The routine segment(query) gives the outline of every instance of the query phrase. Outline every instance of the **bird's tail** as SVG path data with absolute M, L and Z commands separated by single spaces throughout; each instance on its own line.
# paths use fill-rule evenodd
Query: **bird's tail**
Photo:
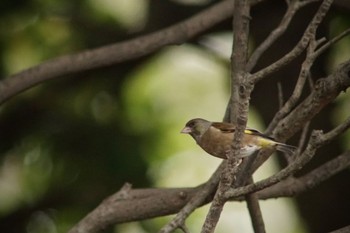
M 276 146 L 276 150 L 280 151 L 289 156 L 290 156 L 294 154 L 297 148 L 297 147 L 289 145 L 282 143 L 278 143 Z

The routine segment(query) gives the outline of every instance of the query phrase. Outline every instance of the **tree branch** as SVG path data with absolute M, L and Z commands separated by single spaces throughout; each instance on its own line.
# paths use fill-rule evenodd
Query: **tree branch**
M 309 43 L 311 38 L 315 37 L 316 31 L 320 23 L 321 23 L 329 9 L 333 1 L 334 0 L 324 0 L 310 23 L 306 29 L 301 39 L 295 47 L 287 54 L 280 59 L 275 62 L 267 67 L 253 74 L 252 78 L 254 82 L 257 82 L 270 74 L 279 70 L 288 64 L 297 57 L 305 50 Z
M 325 44 L 319 48 L 317 48 L 322 41 L 316 41 L 315 37 L 311 38 L 307 52 L 306 57 L 301 67 L 298 79 L 292 94 L 288 100 L 284 105 L 275 115 L 273 119 L 269 125 L 266 131 L 267 134 L 271 133 L 271 132 L 276 126 L 280 120 L 288 114 L 297 103 L 300 98 L 304 86 L 306 81 L 310 75 L 310 70 L 316 58 L 330 46 L 338 41 L 342 38 L 350 33 L 350 28 L 329 41 Z
M 350 232 L 350 225 L 347 226 L 340 229 L 335 230 L 331 232 L 328 233 L 346 233 Z
M 313 131 L 311 136 L 310 141 L 306 149 L 301 156 L 297 158 L 294 162 L 286 167 L 276 174 L 270 177 L 256 183 L 247 185 L 247 186 L 236 188 L 232 188 L 226 192 L 226 198 L 234 198 L 261 190 L 271 186 L 285 179 L 299 170 L 307 163 L 311 160 L 315 153 L 317 148 L 321 145 L 321 141 L 322 131 Z
M 286 138 L 290 137 L 300 130 L 304 125 L 305 123 L 309 121 L 327 105 L 337 97 L 341 91 L 345 91 L 350 85 L 350 78 L 349 74 L 350 70 L 350 59 L 344 63 L 340 65 L 338 69 L 332 74 L 325 78 L 320 79 L 315 83 L 315 87 L 308 97 L 295 108 L 293 110 L 290 114 L 280 121 L 276 128 L 274 129 L 273 134 L 274 137 L 282 141 L 286 140 Z M 291 124 L 294 127 L 290 127 Z
M 276 40 L 282 36 L 288 27 L 291 21 L 295 14 L 301 7 L 307 5 L 301 3 L 300 0 L 292 0 L 288 5 L 288 6 L 287 10 L 280 23 L 268 36 L 254 51 L 249 60 L 247 64 L 247 71 L 250 71 L 249 72 L 253 69 L 256 64 L 258 60 L 263 54 Z M 311 4 L 311 1 L 306 2 Z
M 255 233 L 262 233 L 266 232 L 265 228 L 265 224 L 263 218 L 260 206 L 258 197 L 256 193 L 252 193 L 252 194 L 245 195 L 245 199 L 247 203 L 247 207 L 251 218 L 253 228 Z M 253 183 L 253 178 L 251 177 L 248 184 Z
M 94 210 L 69 231 L 71 233 L 85 232 L 87 233 L 98 232 L 102 229 L 106 228 L 110 225 L 118 223 L 140 220 L 180 212 L 180 209 L 200 194 L 203 190 L 204 184 L 195 188 L 153 189 L 133 189 L 128 185 L 123 187 L 120 191 L 105 200 Z M 350 152 L 348 151 L 303 176 L 298 178 L 288 178 L 270 187 L 255 193 L 259 199 L 266 199 L 282 197 L 290 197 L 295 196 L 316 186 L 343 170 L 350 167 Z M 161 199 L 163 204 L 167 202 L 167 212 L 163 208 L 159 208 L 160 202 Z M 210 196 L 200 205 L 203 205 L 211 201 Z M 242 200 L 242 198 L 238 198 L 233 200 Z M 108 217 L 106 220 L 106 216 L 113 216 L 112 218 Z
M 201 233 L 212 233 L 214 232 L 224 206 L 227 200 L 224 196 L 224 195 L 227 189 L 228 191 L 229 186 L 227 186 L 227 181 L 222 181 L 225 174 L 224 174 L 227 169 L 228 168 L 225 168 L 221 170 L 221 177 L 219 185 L 217 189 L 208 213 L 202 228 Z M 231 169 L 232 173 L 233 178 L 235 173 L 236 174 L 239 167 L 239 163 L 238 163 Z M 229 162 L 225 159 L 224 163 L 227 167 Z
M 231 60 L 231 91 L 230 104 L 227 110 L 230 114 L 229 121 L 236 125 L 236 129 L 233 137 L 232 148 L 227 155 L 226 165 L 221 177 L 219 185 L 202 228 L 202 233 L 213 233 L 218 222 L 224 205 L 227 201 L 224 196 L 225 192 L 230 188 L 234 181 L 235 174 L 237 173 L 240 162 L 239 156 L 241 147 L 241 139 L 243 138 L 244 130 L 246 126 L 250 95 L 254 86 L 249 83 L 247 73 L 245 69 L 247 61 L 250 12 L 250 7 L 248 0 L 234 1 L 233 20 L 234 39 Z
M 95 233 L 103 230 L 113 224 L 127 222 L 172 214 L 175 213 L 191 200 L 192 197 L 202 189 L 201 185 L 195 188 L 161 189 L 137 189 L 133 190 L 130 186 L 124 186 L 119 192 L 107 198 L 97 207 L 84 218 L 69 231 L 69 233 Z
M 172 220 L 159 231 L 159 233 L 168 233 L 172 232 L 176 229 L 182 227 L 185 223 L 186 218 L 197 208 L 202 205 L 206 203 L 207 203 L 208 199 L 212 199 L 213 198 L 208 198 L 215 192 L 218 185 L 220 179 L 220 175 L 223 169 L 224 163 L 221 163 L 221 164 L 206 183 L 202 185 L 202 188 L 194 194 L 194 195 L 190 200 L 177 214 Z
M 168 189 L 164 188 L 152 189 L 130 189 L 129 185 L 123 187 L 120 191 L 105 200 L 94 210 L 69 231 L 69 233 L 92 233 L 99 232 L 109 226 L 114 224 L 147 219 L 148 218 L 162 216 L 179 212 L 189 201 L 199 195 L 204 185 L 199 186 L 195 188 L 176 188 Z M 348 151 L 327 162 L 304 176 L 297 178 L 290 177 L 272 186 L 262 190 L 256 193 L 257 197 L 263 200 L 282 197 L 293 197 L 309 190 L 345 169 L 350 167 L 350 151 Z M 211 201 L 210 196 L 200 205 L 203 205 Z M 234 201 L 242 201 L 243 197 L 240 197 L 229 200 Z M 159 208 L 160 204 L 166 205 L 168 209 L 165 212 L 164 208 Z M 107 216 L 107 221 L 104 220 Z M 113 217 L 109 217 L 111 214 Z
M 284 141 L 291 137 L 305 126 L 305 124 L 311 120 L 317 114 L 327 105 L 337 97 L 341 91 L 345 91 L 350 85 L 350 79 L 349 75 L 350 69 L 350 59 L 348 61 L 340 65 L 336 71 L 332 74 L 325 78 L 319 79 L 316 83 L 314 88 L 308 97 L 290 112 L 284 119 L 280 120 L 275 128 L 272 133 L 272 135 L 276 140 L 280 141 Z M 252 169 L 254 171 L 269 157 L 270 153 L 265 153 L 254 158 Z
M 219 172 L 214 174 L 215 178 L 202 185 L 195 188 L 169 189 L 145 189 L 135 190 L 123 188 L 120 192 L 124 193 L 123 198 L 110 198 L 106 200 L 71 230 L 70 233 L 83 232 L 97 232 L 112 224 L 138 220 L 170 214 L 179 212 L 172 221 L 161 230 L 162 233 L 170 232 L 177 228 L 185 228 L 185 220 L 195 208 L 211 201 L 213 193 L 219 181 Z M 248 204 L 256 215 L 260 213 L 254 206 L 257 202 L 257 198 L 268 198 L 268 195 L 275 195 L 279 192 L 283 196 L 283 185 L 292 180 L 302 183 L 296 194 L 309 189 L 307 177 L 311 177 L 316 180 L 315 186 L 325 178 L 318 176 L 333 166 L 338 166 L 339 170 L 330 171 L 327 178 L 344 169 L 339 163 L 344 162 L 342 165 L 349 163 L 348 156 L 340 156 L 324 165 L 316 170 L 298 179 L 294 178 L 284 179 L 299 169 L 311 159 L 316 149 L 321 145 L 320 141 L 325 142 L 331 138 L 331 133 L 322 135 L 318 132 L 316 139 L 312 139 L 302 156 L 274 176 L 264 180 L 238 188 L 228 190 L 233 181 L 233 176 L 238 170 L 234 156 L 239 151 L 240 135 L 235 135 L 234 147 L 233 152 L 230 156 L 228 167 L 223 174 L 222 181 L 217 192 L 203 228 L 201 232 L 213 232 L 220 216 L 222 208 L 227 200 L 232 197 L 237 200 L 242 200 L 241 195 L 246 195 Z M 327 104 L 350 85 L 350 80 L 348 74 L 350 66 L 350 60 L 343 65 L 332 75 L 318 82 L 310 95 L 286 117 L 277 126 L 273 132 L 277 139 L 284 140 L 297 132 L 302 126 L 306 119 L 311 119 Z M 255 83 L 249 82 L 249 75 L 246 71 L 247 52 L 247 45 L 243 38 L 247 39 L 249 28 L 249 14 L 244 14 L 235 7 L 235 11 L 241 12 L 237 17 L 237 20 L 240 16 L 243 21 L 235 28 L 235 32 L 242 30 L 243 34 L 235 33 L 235 43 L 237 47 L 233 49 L 232 76 L 233 82 L 238 76 L 240 85 L 236 87 L 232 84 L 232 95 L 230 100 L 237 101 L 233 108 L 228 109 L 230 121 L 237 123 L 237 127 L 241 127 L 241 134 L 246 124 L 246 114 L 249 104 L 249 97 Z M 315 34 L 318 25 L 328 10 L 331 1 L 323 1 L 323 2 L 300 42 L 306 47 L 301 50 L 299 54 L 310 44 L 311 36 Z M 253 75 L 255 82 L 277 69 L 269 66 Z M 344 130 L 344 124 L 331 132 L 337 135 Z M 263 222 L 261 217 L 256 217 L 252 214 L 252 219 L 254 223 Z M 288 59 L 281 63 L 282 58 L 274 64 L 280 63 L 282 67 Z M 191 34 L 192 36 L 205 29 L 201 28 Z M 233 3 L 224 2 L 229 5 L 232 13 Z M 184 37 L 178 37 L 179 41 L 185 37 L 190 35 L 183 33 Z M 244 183 L 243 177 L 236 176 Z M 234 4 L 243 4 L 240 0 Z M 258 73 L 264 70 L 268 73 Z M 147 50 L 145 54 L 151 52 L 151 50 Z M 219 167 L 218 171 L 224 170 Z M 236 179 L 237 184 L 241 183 Z M 2 86 L 0 82 L 0 91 Z
M 317 168 L 305 175 L 297 178 L 291 177 L 268 188 L 257 192 L 259 199 L 266 199 L 282 197 L 292 197 L 309 190 L 320 184 L 331 177 L 340 172 L 350 167 L 350 151 L 347 151 Z
M 61 56 L 47 61 L 18 73 L 10 76 L 4 79 L 0 82 L 0 105 L 8 99 L 21 92 L 45 81 L 66 75 L 123 62 L 137 58 L 153 52 L 167 45 L 179 45 L 228 18 L 232 16 L 233 4 L 233 0 L 220 1 L 220 2 L 188 19 L 162 30 L 150 34 L 126 41 L 104 46 L 99 48 L 87 50 L 74 54 Z M 252 4 L 257 4 L 253 0 Z
M 304 33 L 299 43 L 295 46 L 293 50 L 287 54 L 282 58 L 269 66 L 253 74 L 251 78 L 255 84 L 263 78 L 281 68 L 287 64 L 300 54 L 308 45 L 311 39 L 315 37 L 316 30 L 318 26 L 324 17 L 329 8 L 332 1 L 330 0 L 329 1 L 325 0 L 322 3 Z M 269 156 L 271 155 L 272 151 L 261 151 L 257 157 L 253 157 L 247 158 L 247 163 L 252 164 L 246 171 L 239 174 L 237 178 L 240 179 L 241 174 L 251 172 L 251 174 L 259 167 L 260 167 L 262 163 L 266 161 Z M 292 136 L 298 131 L 291 133 L 287 131 L 279 134 L 272 132 L 274 138 L 279 141 L 283 141 Z M 298 128 L 286 121 L 283 125 L 287 128 L 300 129 L 302 126 Z M 270 127 L 266 133 L 269 135 L 271 130 L 274 128 Z M 295 119 L 299 119 L 301 116 L 295 115 Z M 300 121 L 296 120 L 300 124 L 308 121 Z M 281 130 L 277 126 L 275 129 L 277 132 Z M 313 116 L 318 112 L 313 113 L 308 113 Z M 250 177 L 246 174 L 242 177 Z M 304 2 L 300 4 L 303 4 L 308 2 Z M 299 109 L 300 111 L 303 109 Z M 284 134 L 282 138 L 282 134 Z
M 317 149 L 326 144 L 333 139 L 342 133 L 350 127 L 350 116 L 347 120 L 332 130 L 325 134 L 319 130 L 315 130 L 312 132 L 310 140 L 307 147 L 300 157 L 299 157 L 292 163 L 282 170 L 276 174 L 268 178 L 253 184 L 248 185 L 240 188 L 232 188 L 226 192 L 227 198 L 232 198 L 251 193 L 258 191 L 271 186 L 286 178 L 302 168 L 311 160 L 315 153 Z

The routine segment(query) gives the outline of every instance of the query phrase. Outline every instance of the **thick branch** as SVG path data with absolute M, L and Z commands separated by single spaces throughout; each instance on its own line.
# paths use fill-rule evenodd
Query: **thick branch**
M 329 8 L 332 1 L 324 0 L 305 31 L 301 39 L 294 49 L 287 54 L 279 60 L 267 67 L 263 69 L 252 75 L 251 79 L 255 82 L 253 83 L 260 81 L 261 79 L 283 67 L 299 55 L 308 45 L 311 39 L 316 37 L 315 35 L 317 27 L 325 16 Z M 244 175 L 244 177 L 249 177 L 249 172 L 253 173 L 270 155 L 270 152 L 262 152 L 259 156 L 255 158 L 251 157 L 247 159 L 247 163 L 253 164 L 247 168 L 247 171 L 243 172 L 236 177 L 239 179 L 241 179 L 240 175 Z M 299 127 L 295 132 L 291 133 L 287 131 L 283 132 L 283 135 L 274 134 L 273 136 L 276 140 L 281 141 L 285 140 L 293 136 L 301 127 Z M 284 122 L 284 127 L 292 129 L 296 129 L 295 125 Z M 294 116 L 295 122 L 299 122 L 299 124 L 307 122 L 303 120 L 299 121 L 300 116 L 296 115 Z M 309 113 L 311 117 L 310 119 L 319 112 Z M 280 130 L 277 126 L 275 130 Z M 303 109 L 299 109 L 300 112 Z
M 348 61 L 339 66 L 337 70 L 327 77 L 317 81 L 314 88 L 308 97 L 295 108 L 290 114 L 280 121 L 273 131 L 272 136 L 280 141 L 284 141 L 292 136 L 303 128 L 305 124 L 315 117 L 321 110 L 331 102 L 339 95 L 341 91 L 345 91 L 350 85 L 350 78 L 349 74 L 350 70 L 350 59 Z M 253 171 L 257 169 L 265 161 L 269 154 L 265 154 L 259 156 L 254 159 L 252 169 Z
M 278 139 L 283 141 L 287 138 L 290 137 L 300 130 L 304 125 L 305 123 L 309 121 L 340 94 L 341 91 L 345 91 L 350 85 L 350 78 L 349 74 L 350 70 L 350 59 L 348 61 L 339 66 L 337 70 L 327 77 L 319 80 L 315 83 L 314 89 L 306 99 L 301 103 L 287 116 L 282 120 L 279 123 L 273 132 L 273 136 Z
M 172 214 L 175 213 L 191 200 L 191 199 L 197 192 L 201 190 L 201 185 L 195 188 L 161 189 L 131 189 L 131 187 L 125 186 L 119 192 L 107 198 L 97 207 L 69 231 L 69 233 L 94 233 L 99 232 L 113 224 L 133 221 Z
M 143 36 L 123 42 L 113 44 L 94 49 L 83 51 L 75 54 L 58 57 L 30 68 L 6 78 L 0 84 L 0 104 L 17 94 L 42 82 L 62 76 L 96 68 L 106 66 L 123 62 L 140 57 L 153 52 L 162 47 L 169 45 L 176 45 L 181 44 L 222 21 L 232 16 L 233 6 L 233 0 L 222 1 L 190 18 L 172 26 L 148 35 Z
M 200 193 L 204 185 L 194 188 L 182 188 L 166 189 L 162 188 L 156 189 L 131 189 L 127 186 L 123 188 L 117 193 L 108 198 L 104 201 L 94 210 L 69 231 L 71 233 L 77 233 L 81 232 L 88 233 L 98 232 L 113 224 L 141 220 L 147 219 L 153 217 L 158 217 L 179 212 L 183 206 Z M 268 188 L 262 190 L 256 193 L 257 197 L 264 200 L 272 198 L 285 197 L 292 197 L 309 190 L 338 173 L 350 167 L 350 152 L 348 151 L 343 154 L 326 163 L 307 174 L 298 178 L 288 178 Z M 201 204 L 203 205 L 211 201 L 210 197 Z M 232 201 L 237 200 L 243 200 L 242 197 L 237 199 L 231 199 Z M 166 202 L 166 206 L 159 206 L 160 204 L 165 205 Z

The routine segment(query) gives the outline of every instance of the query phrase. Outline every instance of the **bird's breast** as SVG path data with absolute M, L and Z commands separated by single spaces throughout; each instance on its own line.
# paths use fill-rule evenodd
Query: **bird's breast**
M 233 133 L 224 133 L 217 129 L 213 128 L 202 135 L 201 139 L 198 143 L 200 147 L 213 156 L 225 159 L 232 149 Z M 252 154 L 262 147 L 256 142 L 256 137 L 249 135 L 245 134 L 242 140 L 242 146 L 240 154 L 240 157 L 248 156 Z
M 208 153 L 216 157 L 222 158 L 225 159 L 227 158 L 227 155 L 231 149 L 231 145 L 233 137 L 233 133 L 223 133 L 218 130 L 217 130 L 218 132 L 214 131 L 217 129 L 212 129 L 213 130 L 208 130 L 201 138 L 200 142 L 198 144 Z

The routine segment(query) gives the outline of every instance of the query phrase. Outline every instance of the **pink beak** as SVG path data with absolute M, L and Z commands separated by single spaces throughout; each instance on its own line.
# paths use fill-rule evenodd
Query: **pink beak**
M 184 127 L 181 131 L 180 133 L 188 134 L 192 132 L 191 128 L 187 127 Z

